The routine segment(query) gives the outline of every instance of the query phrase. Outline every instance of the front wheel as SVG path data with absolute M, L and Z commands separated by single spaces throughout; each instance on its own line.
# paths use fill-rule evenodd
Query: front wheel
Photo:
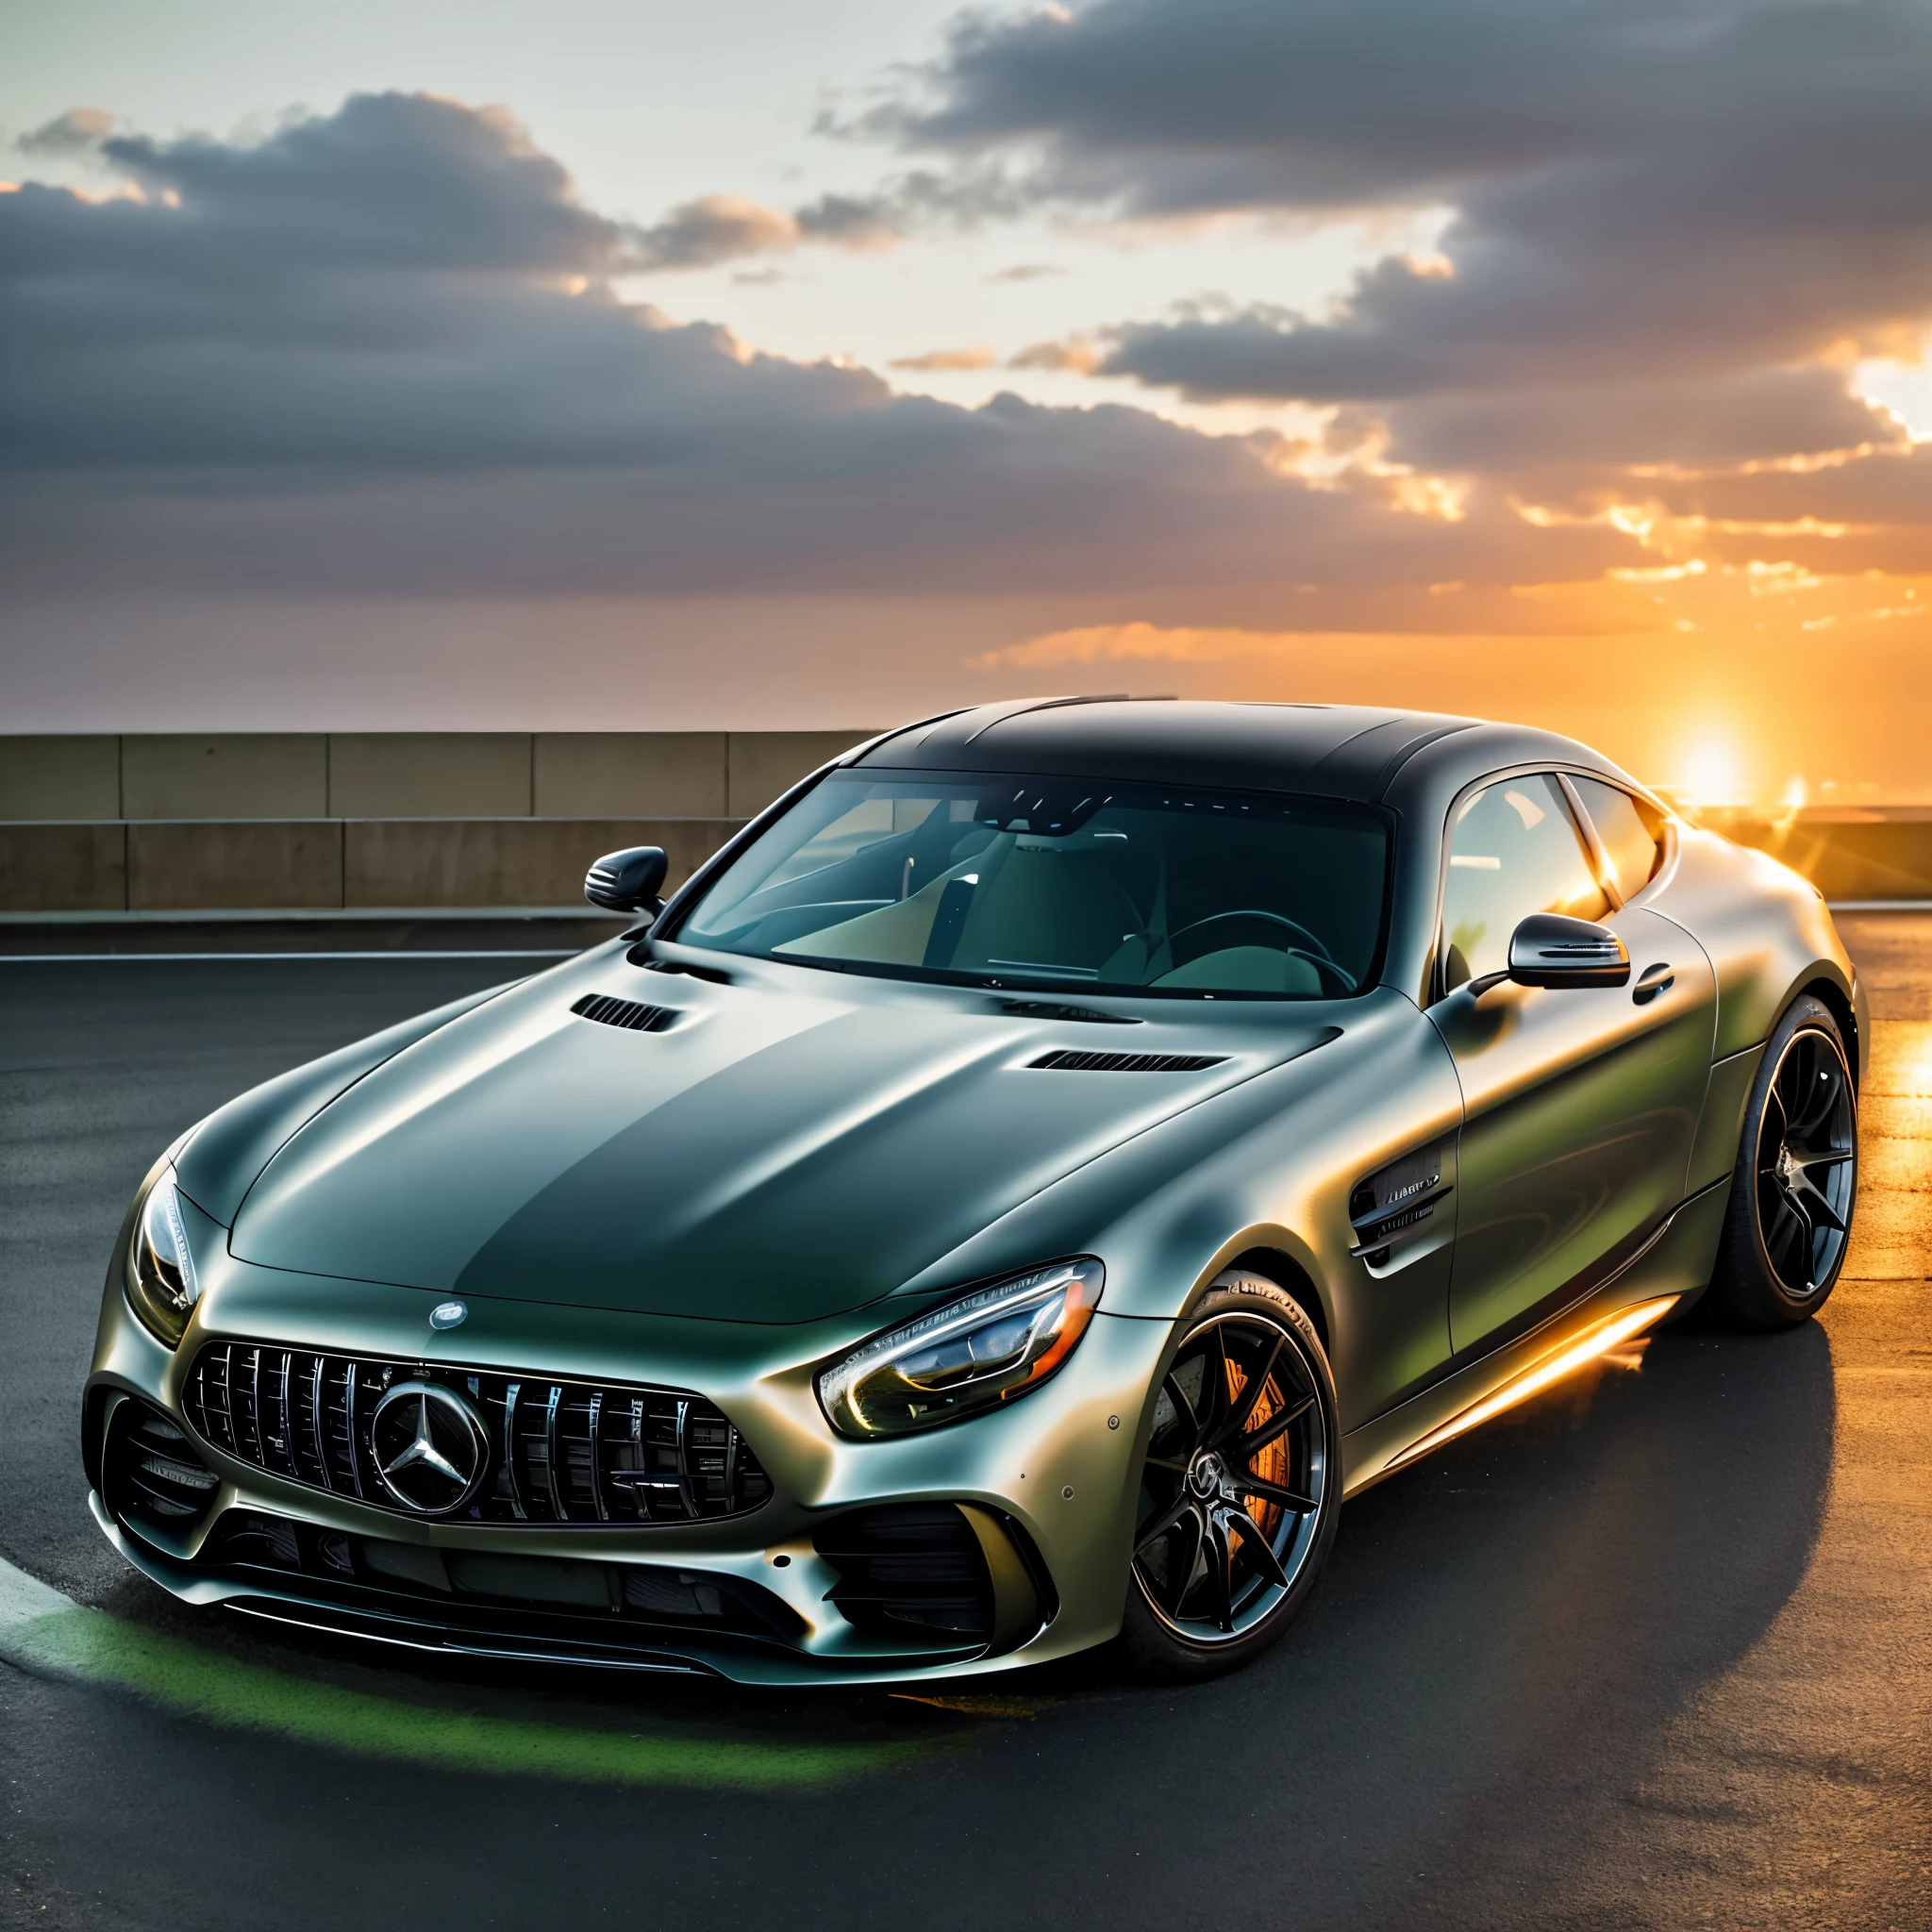
M 1156 1392 L 1153 1426 L 1141 1477 L 1133 1555 L 1121 1644 L 1141 1674 L 1170 1680 L 1208 1677 L 1240 1666 L 1278 1638 L 1310 1594 L 1334 1538 L 1341 1490 L 1339 1424 L 1333 1380 L 1319 1337 L 1306 1312 L 1278 1285 L 1256 1274 L 1222 1276 L 1196 1310 Z
M 1857 1098 L 1840 1029 L 1829 1009 L 1812 996 L 1795 1000 L 1772 1033 L 1748 1102 L 1714 1280 L 1701 1307 L 1728 1326 L 1759 1331 L 1790 1327 L 1809 1318 L 1831 1293 L 1844 1261 L 1857 1191 Z

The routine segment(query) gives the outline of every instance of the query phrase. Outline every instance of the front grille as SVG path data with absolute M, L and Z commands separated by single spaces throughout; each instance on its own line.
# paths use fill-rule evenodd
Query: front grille
M 389 1362 L 236 1342 L 215 1342 L 202 1349 L 187 1380 L 183 1405 L 192 1426 L 210 1445 L 274 1475 L 408 1514 L 384 1487 L 376 1472 L 370 1430 L 375 1408 L 391 1383 L 410 1380 L 434 1382 L 465 1396 L 483 1423 L 491 1445 L 488 1479 L 456 1519 L 489 1523 L 671 1524 L 731 1517 L 758 1507 L 771 1495 L 771 1481 L 736 1428 L 716 1407 L 690 1391 L 549 1380 L 425 1364 Z
M 131 1397 L 118 1405 L 110 1422 L 102 1459 L 104 1498 L 117 1518 L 131 1519 L 151 1528 L 178 1532 L 192 1529 L 207 1514 L 220 1478 L 203 1463 L 186 1435 L 171 1419 Z
M 1033 1070 L 1167 1073 L 1181 1073 L 1201 1071 L 1223 1063 L 1227 1056 L 1141 1053 L 1065 1049 L 1049 1052 L 1029 1064 Z
M 960 1510 L 951 1504 L 886 1506 L 842 1516 L 817 1531 L 814 1548 L 841 1573 L 828 1598 L 849 1623 L 871 1635 L 905 1637 L 916 1631 L 947 1633 L 966 1641 L 986 1641 L 995 1623 L 992 1578 L 977 1536 Z

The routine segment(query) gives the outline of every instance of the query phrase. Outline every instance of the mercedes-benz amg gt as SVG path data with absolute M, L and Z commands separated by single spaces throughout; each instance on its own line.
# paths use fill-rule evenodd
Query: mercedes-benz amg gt
M 1683 1313 L 1766 1329 L 1803 1323 L 1833 1289 L 1853 1213 L 1864 997 L 1820 894 L 1797 876 L 1692 824 L 1587 746 L 1529 728 L 1354 708 L 1038 699 L 967 710 L 885 734 L 799 783 L 660 903 L 665 856 L 644 847 L 598 861 L 586 891 L 633 921 L 622 937 L 291 1071 L 224 1107 L 164 1151 L 136 1194 L 111 1261 L 82 1422 L 93 1511 L 132 1564 L 191 1602 L 433 1650 L 718 1674 L 748 1683 L 873 1681 L 1010 1668 L 1116 1640 L 1135 1668 L 1179 1678 L 1230 1667 L 1276 1639 L 1317 1582 L 1345 1498 L 1628 1338 Z

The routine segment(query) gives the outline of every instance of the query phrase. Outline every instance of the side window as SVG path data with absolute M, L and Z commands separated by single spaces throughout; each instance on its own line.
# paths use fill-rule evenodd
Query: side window
M 1521 919 L 1542 910 L 1595 921 L 1607 916 L 1609 907 L 1561 790 L 1550 775 L 1505 779 L 1475 792 L 1463 802 L 1452 825 L 1442 915 L 1446 987 L 1506 967 L 1510 937 Z
M 1661 857 L 1663 820 L 1655 808 L 1609 783 L 1577 775 L 1572 779 L 1603 845 L 1620 893 L 1626 901 L 1641 890 L 1655 874 Z

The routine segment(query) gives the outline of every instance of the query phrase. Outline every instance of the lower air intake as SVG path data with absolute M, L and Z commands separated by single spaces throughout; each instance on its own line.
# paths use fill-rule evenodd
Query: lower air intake
M 117 1519 L 176 1534 L 196 1527 L 211 1506 L 220 1478 L 199 1457 L 186 1434 L 171 1419 L 131 1397 L 118 1404 L 109 1422 L 102 1462 L 104 1499 Z
M 964 1643 L 989 1641 L 994 1629 L 994 1585 L 978 1539 L 958 1507 L 943 1504 L 888 1506 L 845 1515 L 821 1528 L 813 1540 L 817 1552 L 841 1573 L 828 1598 L 849 1624 L 870 1635 L 905 1638 L 923 1633 L 941 1632 Z

